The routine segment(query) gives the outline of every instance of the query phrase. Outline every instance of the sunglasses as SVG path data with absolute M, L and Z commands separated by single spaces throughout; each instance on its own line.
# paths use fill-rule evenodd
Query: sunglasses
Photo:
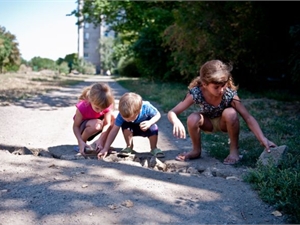
M 223 87 L 227 84 L 230 79 L 229 77 L 226 81 L 220 82 L 212 82 L 217 85 L 221 85 L 221 87 Z

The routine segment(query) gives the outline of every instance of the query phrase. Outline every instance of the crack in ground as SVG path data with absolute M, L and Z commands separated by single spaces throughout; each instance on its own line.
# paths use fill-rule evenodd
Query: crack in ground
M 241 180 L 236 176 L 234 176 L 223 171 L 217 168 L 211 167 L 198 167 L 198 168 L 191 166 L 175 164 L 176 163 L 166 163 L 154 156 L 150 155 L 150 153 L 141 153 L 131 154 L 127 156 L 120 156 L 117 151 L 111 151 L 113 152 L 103 160 L 107 162 L 118 163 L 132 163 L 134 166 L 138 165 L 144 168 L 152 169 L 156 171 L 183 174 L 188 174 L 198 176 L 204 175 L 206 177 L 219 177 L 227 179 Z M 96 154 L 92 152 L 83 157 L 80 153 L 74 154 L 61 155 L 59 156 L 48 151 L 44 149 L 38 148 L 32 148 L 12 146 L 0 146 L 0 150 L 8 151 L 12 154 L 17 155 L 33 155 L 39 157 L 43 157 L 54 158 L 64 160 L 80 160 L 87 159 L 98 160 Z

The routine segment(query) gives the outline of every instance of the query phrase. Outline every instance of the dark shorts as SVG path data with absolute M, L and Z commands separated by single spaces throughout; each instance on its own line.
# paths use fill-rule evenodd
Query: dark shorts
M 144 131 L 141 130 L 139 124 L 130 122 L 124 122 L 122 125 L 122 130 L 128 129 L 129 130 L 133 133 L 133 136 L 136 136 L 149 137 L 154 135 L 158 135 L 158 126 L 155 124 L 152 125 L 148 130 Z
M 80 130 L 81 134 L 82 134 L 85 128 L 87 123 L 89 120 L 85 120 L 81 123 L 80 128 Z M 88 141 L 90 141 L 94 139 L 98 134 L 102 132 L 102 130 L 100 130 L 100 131 L 93 135 L 88 138 Z M 97 119 L 103 120 L 104 118 L 104 116 L 103 116 Z

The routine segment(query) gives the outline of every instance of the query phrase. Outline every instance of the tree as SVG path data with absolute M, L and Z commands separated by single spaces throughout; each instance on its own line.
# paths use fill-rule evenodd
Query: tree
M 139 71 L 143 76 L 150 77 L 164 78 L 170 72 L 172 63 L 166 62 L 170 57 L 170 52 L 161 46 L 162 42 L 161 36 L 165 28 L 172 24 L 173 18 L 171 11 L 179 2 L 143 1 L 118 1 L 96 0 L 94 1 L 84 1 L 82 11 L 74 11 L 71 13 L 89 23 L 93 23 L 97 25 L 103 22 L 109 26 L 109 30 L 115 31 L 118 35 L 118 44 L 114 53 L 114 57 L 119 57 L 118 60 L 124 60 L 125 64 L 128 60 L 136 63 Z M 122 51 L 122 55 L 118 54 Z
M 217 2 L 201 1 L 188 1 L 183 3 L 174 12 L 175 22 L 171 26 L 167 28 L 164 34 L 164 46 L 171 49 L 175 67 L 181 72 L 181 76 L 183 80 L 190 80 L 198 74 L 199 68 L 205 61 L 217 58 L 234 65 L 234 69 L 233 74 L 236 81 L 244 86 L 256 88 L 266 87 L 269 76 L 280 76 L 279 72 L 276 68 L 281 67 L 288 72 L 285 67 L 292 50 L 289 31 L 293 25 L 299 23 L 299 19 L 297 9 L 297 4 L 293 2 L 254 2 L 248 1 L 244 2 L 234 1 Z M 292 55 L 296 56 L 295 51 Z M 281 17 L 277 15 L 286 15 Z M 282 62 L 283 66 L 279 66 Z
M 290 32 L 291 37 L 294 44 L 293 47 L 291 54 L 289 58 L 289 64 L 291 68 L 292 82 L 293 80 L 294 86 L 294 87 L 298 86 L 300 83 L 300 25 L 296 25 L 291 27 Z
M 268 76 L 272 76 L 277 73 L 276 69 L 278 62 L 284 62 L 284 68 L 290 60 L 290 68 L 285 70 L 293 74 L 294 80 L 298 80 L 299 60 L 294 44 L 298 44 L 299 37 L 295 35 L 296 28 L 299 23 L 298 8 L 297 3 L 286 1 L 279 2 L 231 1 L 148 1 L 119 1 L 95 0 L 93 1 L 85 1 L 81 12 L 76 11 L 72 12 L 77 16 L 84 15 L 84 20 L 98 24 L 103 21 L 119 34 L 119 38 L 114 53 L 119 59 L 130 60 L 130 66 L 134 63 L 140 74 L 146 77 L 187 82 L 198 75 L 199 68 L 205 61 L 216 58 L 234 65 L 233 75 L 238 84 L 245 86 L 261 87 L 266 85 L 261 81 L 267 81 Z
M 256 46 L 262 25 L 261 21 L 263 15 L 259 9 L 255 6 L 253 2 L 197 2 L 185 2 L 181 7 L 174 11 L 175 23 L 166 29 L 164 35 L 164 46 L 168 46 L 172 51 L 172 55 L 177 69 L 181 71 L 181 75 L 184 80 L 190 80 L 198 74 L 199 68 L 205 61 L 216 58 L 238 65 L 243 64 L 243 60 L 247 60 L 248 68 L 254 68 L 258 64 L 260 59 L 256 57 L 258 55 Z
M 12 68 L 16 65 L 20 65 L 21 58 L 20 57 L 20 53 L 18 48 L 18 44 L 16 41 L 16 37 L 9 32 L 8 31 L 7 32 L 5 27 L 0 26 L 0 73 L 1 73 L 7 69 L 5 68 Z
M 39 71 L 45 69 L 47 69 L 55 71 L 57 68 L 56 62 L 54 60 L 46 58 L 39 57 L 35 57 L 31 59 L 29 63 L 31 67 L 32 67 L 34 71 Z
M 60 58 L 56 61 L 57 65 L 61 65 L 63 63 L 67 63 L 67 64 L 69 68 L 69 72 L 68 70 L 69 74 L 72 70 L 74 66 L 74 65 L 78 60 L 78 55 L 77 53 L 74 53 L 66 55 L 64 59 L 62 58 Z
M 100 40 L 99 48 L 101 61 L 101 68 L 105 71 L 109 70 L 111 71 L 116 68 L 116 64 L 113 57 L 113 52 L 114 38 L 112 37 L 101 37 Z

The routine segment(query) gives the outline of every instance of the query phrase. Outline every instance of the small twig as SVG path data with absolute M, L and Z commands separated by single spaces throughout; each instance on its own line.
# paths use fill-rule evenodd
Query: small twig
M 246 219 L 245 215 L 242 211 L 241 214 L 244 220 L 246 220 Z

